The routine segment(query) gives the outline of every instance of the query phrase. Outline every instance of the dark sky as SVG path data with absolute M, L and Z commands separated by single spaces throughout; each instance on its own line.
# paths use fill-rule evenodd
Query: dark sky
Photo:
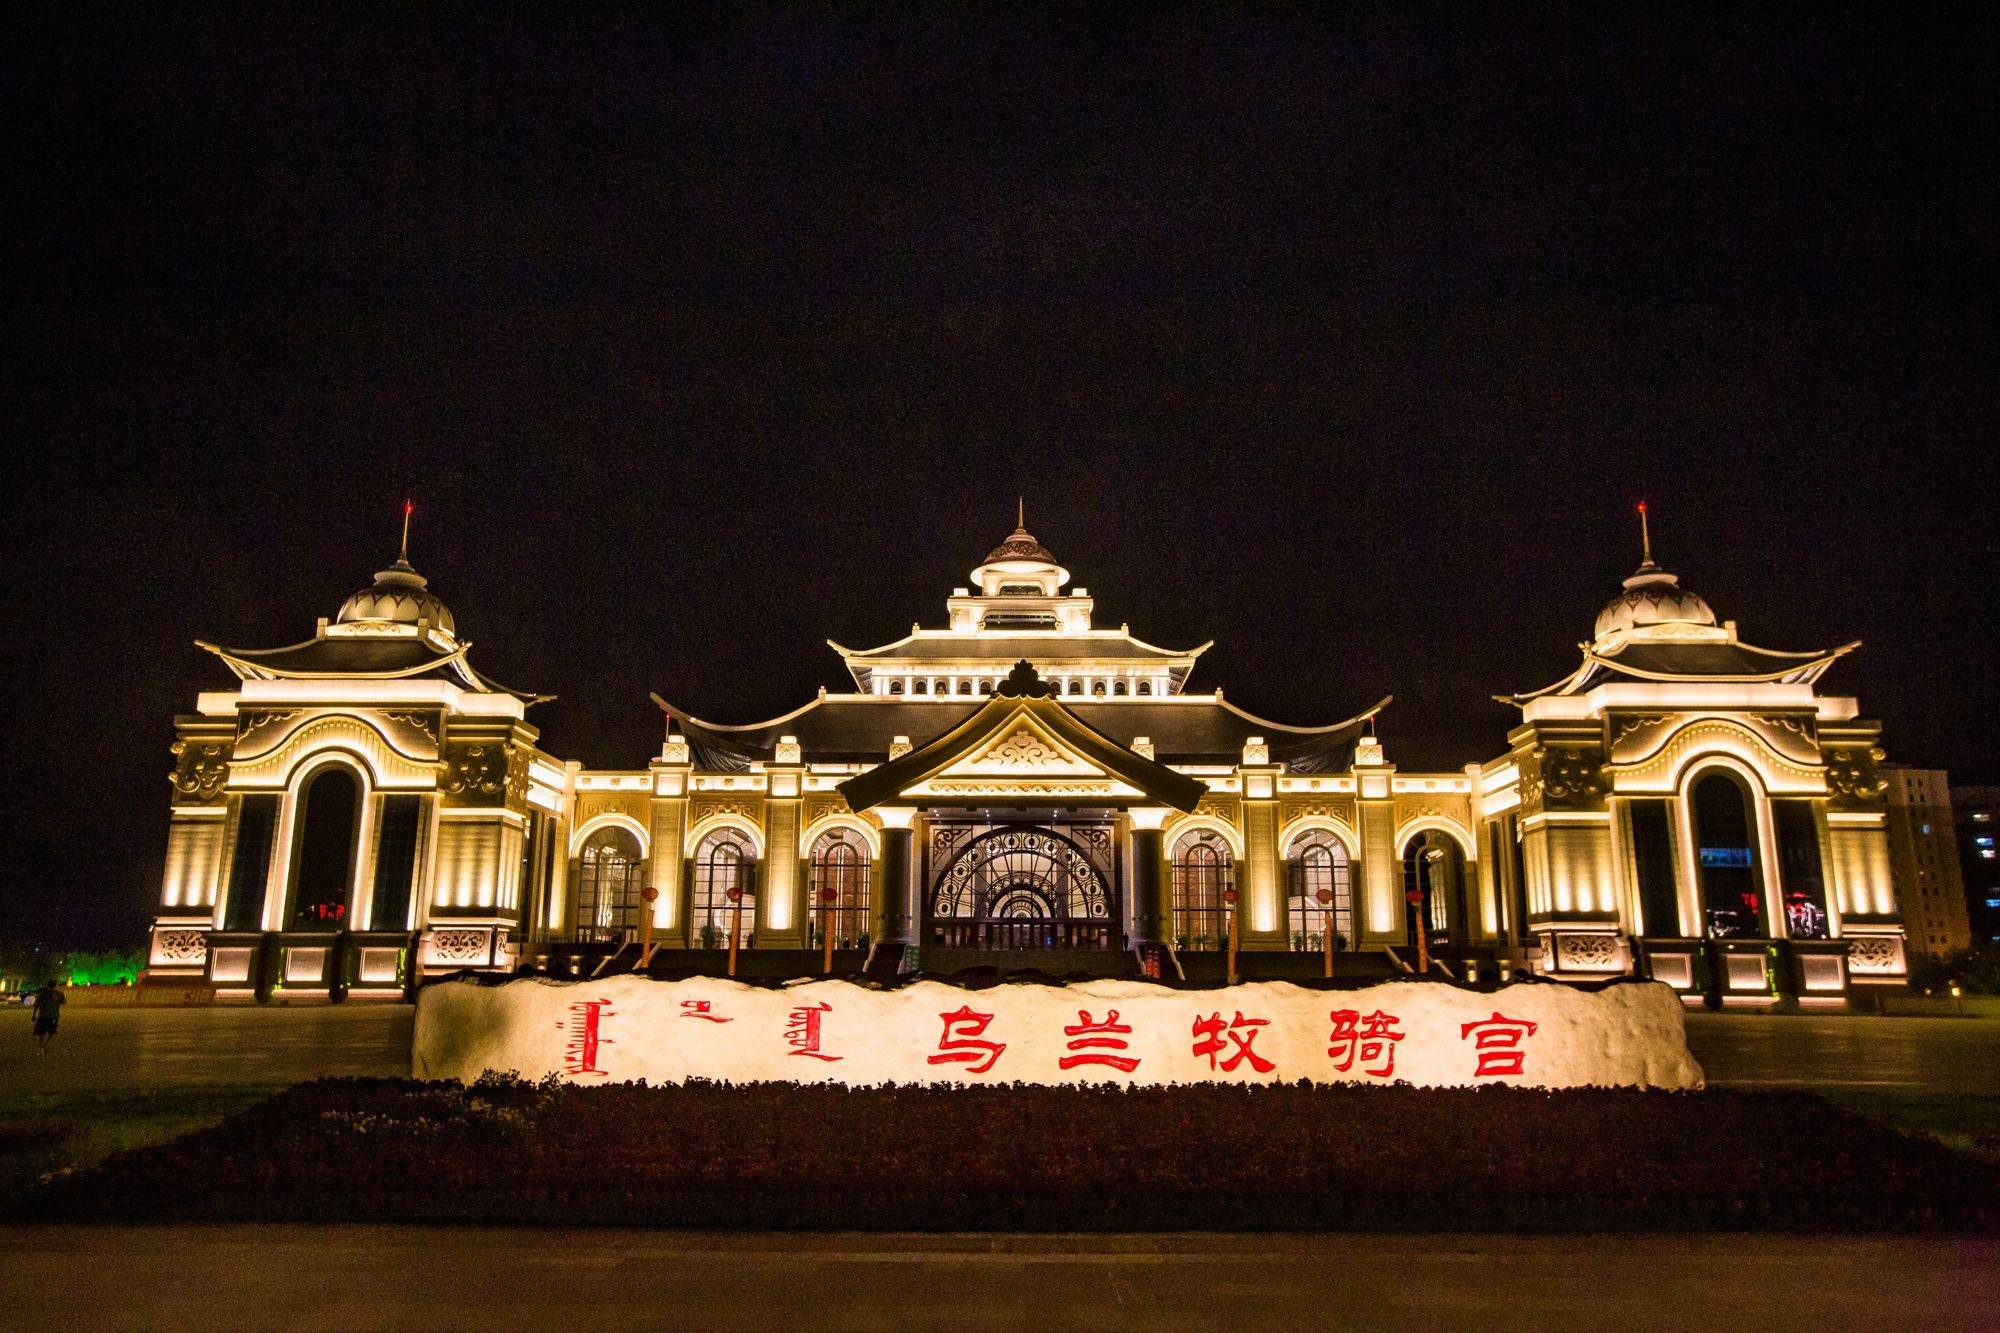
M 136 937 L 158 883 L 173 714 L 229 677 L 191 642 L 293 643 L 392 556 L 399 502 L 417 500 L 414 555 L 495 677 L 563 697 L 535 714 L 554 753 L 605 766 L 642 764 L 661 735 L 649 689 L 719 721 L 765 718 L 844 678 L 824 639 L 867 645 L 943 619 L 943 597 L 1011 526 L 1015 496 L 1113 624 L 1172 647 L 1217 640 L 1192 682 L 1281 721 L 1329 722 L 1394 692 L 1383 738 L 1404 767 L 1454 766 L 1499 753 L 1511 714 L 1488 696 L 1555 680 L 1637 554 L 1632 502 L 1650 499 L 1660 557 L 1758 644 L 1792 650 L 1866 640 L 1827 680 L 1885 721 L 1894 760 L 2000 778 L 1993 750 L 1996 154 L 1995 29 L 1942 18 L 1628 28 L 1514 21 L 1473 28 L 1310 26 L 1295 16 L 1093 28 L 1043 16 L 862 27 L 824 10 L 665 30 L 615 15 L 550 24 L 220 17 L 64 19 L 4 35 L 5 469 L 7 853 L 0 863 L 0 930 L 84 943 Z

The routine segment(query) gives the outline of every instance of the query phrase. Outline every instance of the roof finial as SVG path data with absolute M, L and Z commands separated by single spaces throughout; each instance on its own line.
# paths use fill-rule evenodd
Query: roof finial
M 410 521 L 414 506 L 412 500 L 406 498 L 403 508 L 403 520 L 399 563 L 407 563 Z
M 1017 494 L 1017 530 L 1025 531 L 1024 504 L 1024 498 Z
M 1643 563 L 1649 566 L 1653 564 L 1653 558 L 1651 553 L 1647 503 L 1643 499 L 1637 503 L 1637 510 L 1641 520 L 1642 534 Z

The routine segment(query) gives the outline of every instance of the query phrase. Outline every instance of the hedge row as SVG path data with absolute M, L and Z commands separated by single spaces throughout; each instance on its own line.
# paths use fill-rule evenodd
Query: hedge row
M 1894 1131 L 1801 1092 L 1361 1088 L 1315 1086 L 1116 1088 L 855 1089 L 783 1085 L 583 1088 L 490 1080 L 470 1088 L 396 1080 L 329 1080 L 300 1086 L 204 1130 L 47 1184 L 30 1203 L 37 1215 L 126 1220 L 337 1220 L 596 1223 L 775 1228 L 1081 1230 L 1244 1229 L 1495 1230 L 2000 1228 L 2000 1167 Z

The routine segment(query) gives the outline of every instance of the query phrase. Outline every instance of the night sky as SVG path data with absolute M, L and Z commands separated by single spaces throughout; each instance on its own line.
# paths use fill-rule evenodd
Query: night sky
M 167 820 L 172 715 L 231 678 L 193 639 L 262 647 L 298 641 L 393 556 L 401 500 L 417 502 L 412 556 L 495 678 L 562 697 L 533 713 L 552 752 L 596 765 L 642 765 L 662 735 L 649 689 L 719 722 L 767 718 L 847 679 L 824 639 L 865 646 L 944 620 L 943 598 L 1011 528 L 1015 507 L 1098 600 L 1099 621 L 1176 648 L 1217 640 L 1190 682 L 1279 721 L 1328 723 L 1393 692 L 1382 736 L 1405 768 L 1453 767 L 1499 754 L 1513 713 L 1488 697 L 1556 680 L 1639 552 L 1633 501 L 1651 501 L 1658 557 L 1759 645 L 1796 650 L 1866 640 L 1826 681 L 1885 721 L 1891 759 L 1994 780 L 1995 574 L 1997 36 L 1991 27 L 1823 19 L 1792 28 L 1310 27 L 1296 16 L 1096 28 L 1042 15 L 889 27 L 775 10 L 668 31 L 615 15 L 565 25 L 286 17 L 55 21 L 4 35 L 5 511 L 7 791 L 0 932 L 81 944 L 135 941 L 154 901 Z

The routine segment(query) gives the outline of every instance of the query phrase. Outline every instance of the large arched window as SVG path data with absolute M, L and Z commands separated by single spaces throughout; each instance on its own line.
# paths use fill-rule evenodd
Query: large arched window
M 1303 833 L 1293 842 L 1288 859 L 1288 932 L 1293 950 L 1318 951 L 1325 949 L 1325 931 L 1332 928 L 1335 949 L 1352 949 L 1355 944 L 1350 860 L 1344 844 L 1328 830 L 1314 829 Z
M 361 798 L 361 784 L 356 774 L 342 763 L 329 763 L 313 774 L 299 791 L 290 893 L 291 907 L 285 918 L 285 927 L 294 930 L 335 930 L 347 928 Z
M 1216 950 L 1226 948 L 1228 931 L 1224 891 L 1230 886 L 1232 859 L 1229 845 L 1211 830 L 1192 830 L 1175 843 L 1171 864 L 1173 921 L 1176 948 L 1182 950 Z
M 1689 794 L 1697 852 L 1696 856 L 1705 931 L 1711 938 L 1761 937 L 1766 934 L 1753 820 L 1747 791 L 1733 775 L 1716 769 L 1697 778 Z
M 609 826 L 593 834 L 581 853 L 577 898 L 577 939 L 598 942 L 623 942 L 627 932 L 640 926 L 643 861 L 636 838 L 626 829 Z
M 836 948 L 866 948 L 870 933 L 870 861 L 867 847 L 851 829 L 832 829 L 815 840 L 811 854 L 811 902 L 815 947 L 822 947 L 829 930 Z
M 1432 943 L 1464 943 L 1468 932 L 1465 890 L 1465 858 L 1457 842 L 1440 830 L 1432 829 L 1414 835 L 1406 846 L 1403 858 L 1406 904 L 1412 892 L 1419 898 L 1406 909 L 1413 942 L 1415 929 L 1424 929 Z
M 719 829 L 705 837 L 696 849 L 692 926 L 698 946 L 709 948 L 727 948 L 734 928 L 739 945 L 747 946 L 754 939 L 756 875 L 755 852 L 744 834 L 732 829 Z

